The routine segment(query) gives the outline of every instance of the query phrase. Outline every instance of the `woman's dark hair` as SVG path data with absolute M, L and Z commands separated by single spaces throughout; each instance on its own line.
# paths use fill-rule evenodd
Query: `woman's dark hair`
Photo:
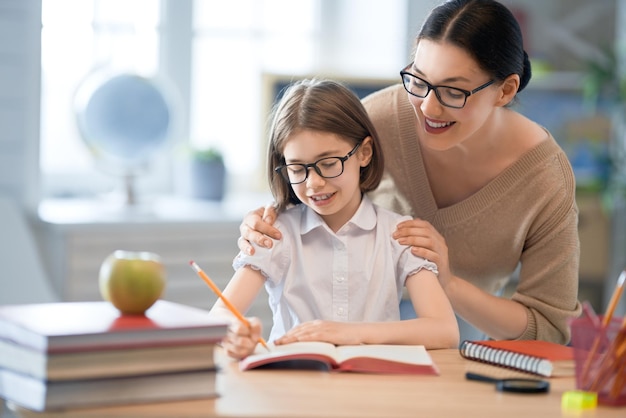
M 278 211 L 284 210 L 288 205 L 301 203 L 293 191 L 292 186 L 279 174 L 275 172 L 275 168 L 285 163 L 283 152 L 286 143 L 293 134 L 306 130 L 335 134 L 346 140 L 353 146 L 363 141 L 367 136 L 371 137 L 372 155 L 371 162 L 360 170 L 360 185 L 362 193 L 374 190 L 380 183 L 384 168 L 384 160 L 377 133 L 365 109 L 357 96 L 342 84 L 334 81 L 313 79 L 295 82 L 288 87 L 280 100 L 274 107 L 269 137 L 267 174 L 271 191 L 275 200 Z
M 520 78 L 519 93 L 525 88 L 531 77 L 531 65 L 527 54 L 524 50 L 522 32 L 516 19 L 509 9 L 495 0 L 452 0 L 444 3 L 433 10 L 424 23 L 416 40 L 416 45 L 422 39 L 448 42 L 461 48 L 470 54 L 484 71 L 491 75 L 494 79 L 502 81 L 512 74 L 518 74 Z

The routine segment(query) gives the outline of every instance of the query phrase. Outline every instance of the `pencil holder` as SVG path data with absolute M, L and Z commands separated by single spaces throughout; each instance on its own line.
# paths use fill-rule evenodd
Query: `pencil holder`
M 598 317 L 596 321 L 588 317 L 580 317 L 571 322 L 572 345 L 575 350 L 576 376 L 576 384 L 578 389 L 597 393 L 599 404 L 618 406 L 626 405 L 626 329 L 621 318 L 613 318 L 605 328 L 601 326 L 602 317 Z

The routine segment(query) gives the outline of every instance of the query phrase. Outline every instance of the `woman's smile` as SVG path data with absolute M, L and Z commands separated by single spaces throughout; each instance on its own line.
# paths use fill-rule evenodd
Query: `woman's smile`
M 426 132 L 436 134 L 442 133 L 448 130 L 448 128 L 455 124 L 455 122 L 448 121 L 448 122 L 432 119 L 425 117 L 424 125 Z

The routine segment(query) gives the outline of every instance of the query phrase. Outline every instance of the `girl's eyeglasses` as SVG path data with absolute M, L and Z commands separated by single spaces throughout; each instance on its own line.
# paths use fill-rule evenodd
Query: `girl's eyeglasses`
M 357 150 L 361 143 L 359 142 L 345 157 L 327 157 L 320 159 L 313 163 L 305 164 L 298 163 L 282 165 L 275 168 L 274 171 L 280 174 L 285 180 L 291 184 L 300 184 L 307 180 L 310 167 L 313 168 L 318 175 L 324 178 L 334 178 L 340 176 L 344 170 L 344 164 Z

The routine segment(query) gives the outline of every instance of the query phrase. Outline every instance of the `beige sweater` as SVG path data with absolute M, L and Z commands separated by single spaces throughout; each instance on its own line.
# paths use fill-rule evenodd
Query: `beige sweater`
M 528 314 L 528 327 L 519 339 L 538 339 L 566 343 L 571 339 L 567 320 L 578 316 L 581 310 L 578 298 L 579 244 L 577 225 L 578 212 L 575 200 L 575 182 L 572 169 L 565 154 L 552 137 L 531 150 L 482 189 L 467 199 L 452 206 L 441 209 L 437 207 L 426 177 L 416 131 L 416 117 L 401 84 L 379 91 L 365 99 L 364 103 L 376 127 L 384 149 L 387 177 L 372 197 L 376 203 L 401 213 L 427 220 L 445 237 L 449 250 L 450 267 L 454 274 L 490 293 L 497 293 L 505 284 L 520 263 L 519 283 L 512 298 L 525 306 Z

